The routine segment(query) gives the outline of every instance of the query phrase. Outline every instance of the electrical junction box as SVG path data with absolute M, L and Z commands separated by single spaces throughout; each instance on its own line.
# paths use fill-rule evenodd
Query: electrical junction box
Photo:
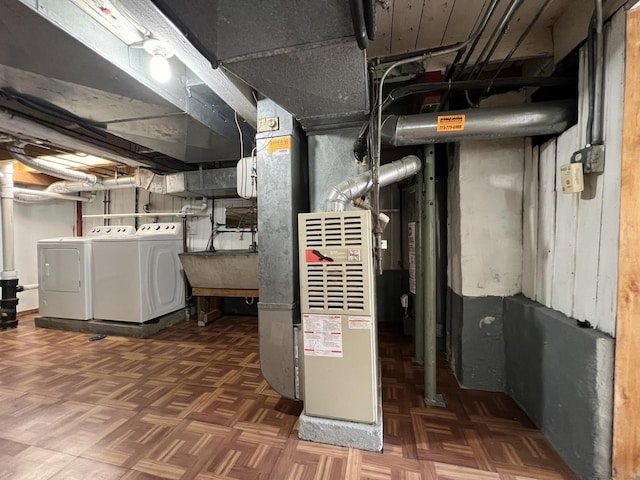
M 376 312 L 375 307 L 375 279 L 373 266 L 371 213 L 367 211 L 349 211 L 343 212 L 299 214 L 299 256 L 301 289 L 303 393 L 305 415 L 371 424 L 378 420 L 380 403 L 378 381 Z
M 578 193 L 584 190 L 583 163 L 571 163 L 560 166 L 562 193 Z
M 237 164 L 237 192 L 239 196 L 245 199 L 253 199 L 257 197 L 257 159 L 256 155 L 251 157 L 245 157 L 240 159 Z

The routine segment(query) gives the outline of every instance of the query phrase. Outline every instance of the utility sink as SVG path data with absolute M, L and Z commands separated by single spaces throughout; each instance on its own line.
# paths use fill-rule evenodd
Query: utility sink
M 179 255 L 183 268 L 192 287 L 199 288 L 224 289 L 252 289 L 257 290 L 259 286 L 258 275 L 258 252 L 254 250 L 219 250 L 215 251 L 204 251 L 183 253 Z

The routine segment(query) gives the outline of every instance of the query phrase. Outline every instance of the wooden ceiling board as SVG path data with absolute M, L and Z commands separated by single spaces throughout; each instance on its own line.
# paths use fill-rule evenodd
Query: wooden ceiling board
M 478 1 L 468 3 L 458 0 L 454 4 L 450 20 L 447 25 L 442 41 L 443 45 L 452 44 L 466 39 L 476 29 L 487 6 L 490 0 Z
M 394 0 L 388 0 L 384 3 L 376 2 L 376 29 L 375 40 L 370 45 L 367 51 L 369 58 L 383 57 L 389 55 L 391 51 L 391 30 L 393 18 L 394 4 Z
M 440 46 L 463 41 L 475 30 L 490 0 L 390 0 L 388 10 L 378 4 L 378 19 L 377 39 L 372 44 L 368 51 L 369 58 L 383 58 L 389 56 L 400 56 Z M 546 8 L 529 35 L 515 53 L 514 59 L 551 55 L 554 50 L 552 26 L 563 16 L 568 8 L 575 8 L 575 0 L 553 0 Z M 507 55 L 544 4 L 546 0 L 525 0 L 516 12 L 501 42 L 491 60 L 498 61 Z M 473 58 L 479 54 L 506 11 L 510 2 L 506 0 L 502 0 L 495 9 Z M 583 6 L 583 10 L 591 10 L 591 0 L 579 0 L 588 4 Z M 430 61 L 437 65 L 447 63 L 441 58 Z
M 393 17 L 391 35 L 391 54 L 394 55 L 412 52 L 417 50 L 418 31 L 421 26 L 421 22 L 426 0 L 397 0 L 394 2 Z
M 453 8 L 455 3 L 453 0 L 426 0 L 422 14 L 421 21 L 416 43 L 417 49 L 427 48 L 433 45 L 441 45 L 446 31 L 452 17 Z

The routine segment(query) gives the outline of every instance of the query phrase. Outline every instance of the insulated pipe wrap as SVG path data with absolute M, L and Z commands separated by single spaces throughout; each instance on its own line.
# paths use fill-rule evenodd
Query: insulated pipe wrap
M 481 139 L 534 136 L 539 135 L 561 133 L 575 122 L 577 115 L 575 101 L 563 101 L 521 105 L 510 107 L 483 108 L 405 116 L 390 116 L 385 119 L 381 129 L 382 142 L 387 145 L 400 146 L 461 141 L 468 139 Z M 443 117 L 459 117 L 456 130 L 439 130 L 439 119 Z
M 372 175 L 371 171 L 367 171 L 356 176 L 345 180 L 334 187 L 327 197 L 326 202 L 326 207 L 327 211 L 343 211 L 348 203 L 352 200 L 362 196 L 368 192 L 373 188 Z M 382 166 L 379 170 L 379 180 L 380 188 L 400 181 L 416 174 L 420 171 L 421 165 L 421 161 L 417 156 L 409 155 L 400 160 Z
M 120 177 L 116 179 L 109 179 L 89 186 L 81 182 L 73 182 L 67 181 L 52 183 L 46 190 L 49 192 L 63 194 L 90 191 L 97 191 L 135 187 L 136 185 L 136 178 L 133 176 L 129 176 L 125 177 Z
M 25 165 L 35 169 L 45 174 L 66 180 L 81 182 L 85 185 L 90 186 L 94 185 L 99 181 L 95 175 L 63 168 L 59 168 L 51 165 L 48 162 L 44 162 L 35 158 L 28 156 L 21 147 L 14 147 L 12 150 L 12 156 L 17 160 Z

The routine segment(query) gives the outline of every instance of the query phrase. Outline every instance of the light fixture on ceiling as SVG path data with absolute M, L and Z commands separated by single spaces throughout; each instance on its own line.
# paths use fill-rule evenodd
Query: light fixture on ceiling
M 150 38 L 144 41 L 143 46 L 145 50 L 151 57 L 149 65 L 150 74 L 153 79 L 161 83 L 166 83 L 171 77 L 171 69 L 168 60 L 173 54 L 164 43 L 156 39 Z

